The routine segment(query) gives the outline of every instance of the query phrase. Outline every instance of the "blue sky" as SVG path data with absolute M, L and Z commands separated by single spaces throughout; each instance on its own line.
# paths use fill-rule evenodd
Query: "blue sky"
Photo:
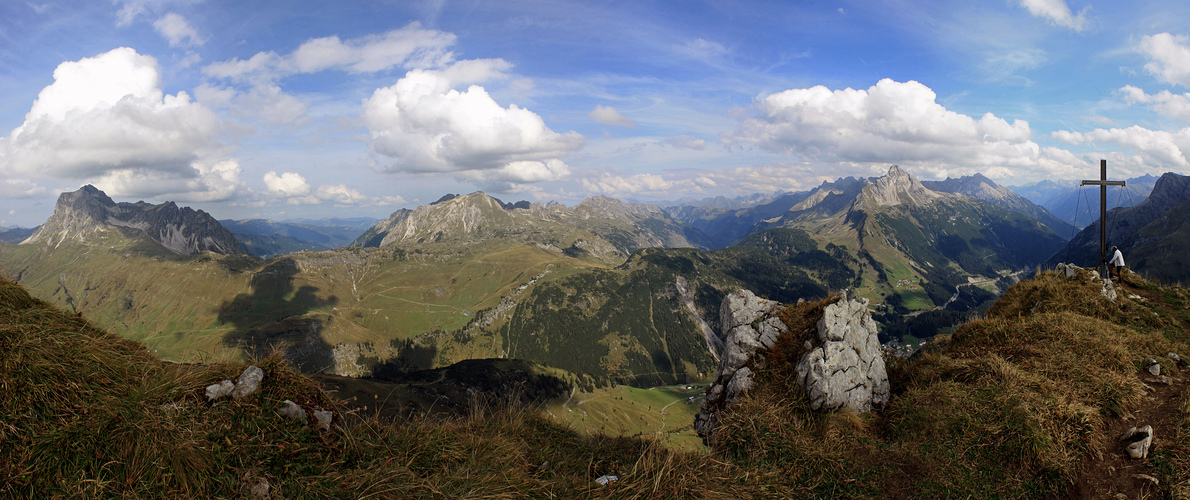
M 117 0 L 64 2 L 12 1 L 0 3 L 0 225 L 34 226 L 48 217 L 58 194 L 92 182 L 117 200 L 176 201 L 222 218 L 376 216 L 435 200 L 443 194 L 482 190 L 503 199 L 574 202 L 598 194 L 643 201 L 807 189 L 841 176 L 878 176 L 894 163 L 927 180 L 981 173 L 1004 185 L 1095 177 L 1099 158 L 1107 158 L 1113 178 L 1190 170 L 1190 9 L 1184 2 L 1102 2 L 1074 0 L 931 1 L 615 2 L 292 1 Z

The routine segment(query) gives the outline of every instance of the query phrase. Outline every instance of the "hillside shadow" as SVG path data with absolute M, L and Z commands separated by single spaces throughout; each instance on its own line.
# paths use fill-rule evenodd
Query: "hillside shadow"
M 250 355 L 263 356 L 278 348 L 284 349 L 286 357 L 304 372 L 313 373 L 335 368 L 331 348 L 320 336 L 324 321 L 330 321 L 330 317 L 321 318 L 308 314 L 313 310 L 337 304 L 337 297 L 318 298 L 318 288 L 306 285 L 295 290 L 294 277 L 300 270 L 292 258 L 284 258 L 271 263 L 251 278 L 250 286 L 253 292 L 237 294 L 232 300 L 223 302 L 217 309 L 220 324 L 230 324 L 235 328 L 224 336 L 222 343 L 228 347 L 240 348 Z

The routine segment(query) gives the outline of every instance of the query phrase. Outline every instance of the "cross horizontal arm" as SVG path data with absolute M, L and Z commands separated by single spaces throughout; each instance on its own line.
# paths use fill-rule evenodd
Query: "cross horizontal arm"
M 1092 185 L 1105 186 L 1125 186 L 1125 181 L 1117 181 L 1095 180 L 1082 180 L 1080 186 Z

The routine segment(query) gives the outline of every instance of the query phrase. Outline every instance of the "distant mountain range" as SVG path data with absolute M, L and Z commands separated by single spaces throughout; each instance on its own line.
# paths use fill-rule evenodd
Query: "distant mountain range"
M 6 228 L 0 225 L 0 243 L 11 244 L 18 244 L 26 239 L 34 233 L 40 226 L 37 228 L 22 228 L 18 227 L 12 228 Z
M 381 220 L 373 218 L 355 218 L 351 219 L 292 220 L 280 222 L 262 219 L 228 220 L 220 221 L 251 254 L 266 259 L 302 250 L 317 251 L 328 250 L 348 246 L 366 230 Z
M 750 198 L 764 200 L 754 205 L 741 208 L 708 203 L 673 206 L 666 208 L 674 217 L 688 223 L 706 234 L 712 248 L 718 248 L 732 244 L 763 226 L 762 222 L 784 216 L 786 212 L 800 210 L 794 207 L 811 198 L 818 199 L 809 203 L 814 205 L 830 195 L 835 195 L 869 183 L 877 182 L 878 178 L 861 179 L 850 177 L 828 182 L 810 191 L 780 194 L 766 200 L 755 194 Z M 1073 227 L 1043 208 L 986 178 L 980 174 L 954 179 L 947 179 L 943 181 L 922 181 L 921 185 L 932 191 L 940 193 L 961 194 L 1036 219 L 1063 238 L 1069 238 L 1073 233 Z M 836 212 L 852 200 L 831 196 L 830 204 L 819 207 L 814 211 L 824 214 Z
M 588 198 L 570 208 L 555 202 L 544 204 L 524 202 L 509 205 L 479 191 L 468 195 L 448 197 L 412 210 L 406 209 L 399 210 L 363 233 L 352 245 L 359 247 L 381 247 L 452 241 L 470 242 L 498 238 L 507 238 L 555 247 L 575 256 L 589 254 L 600 260 L 619 263 L 636 249 L 654 247 L 697 247 L 705 239 L 699 232 L 655 206 L 622 201 L 602 196 Z
M 1042 206 L 1068 225 L 1073 221 L 1073 225 L 1079 228 L 1085 228 L 1099 217 L 1099 190 L 1096 186 L 1079 187 L 1079 180 L 1045 180 L 1034 184 L 1009 188 L 1013 191 L 1032 202 Z M 1158 178 L 1151 175 L 1127 179 L 1125 187 L 1109 187 L 1107 203 L 1108 209 L 1136 206 L 1145 200 L 1153 189 Z M 1054 230 L 1066 239 L 1073 233 Z
M 1120 207 L 1109 210 L 1107 217 L 1107 246 L 1118 246 L 1124 255 L 1126 264 L 1134 271 L 1162 281 L 1190 284 L 1190 197 L 1190 177 L 1167 172 L 1157 179 L 1151 192 L 1145 200 L 1133 207 Z M 1052 265 L 1061 262 L 1070 262 L 1081 266 L 1096 267 L 1100 260 L 1100 225 L 1097 217 L 1070 242 L 1069 247 L 1055 253 L 1046 263 Z
M 589 198 L 570 208 L 557 203 L 504 202 L 480 192 L 446 196 L 431 204 L 396 211 L 384 221 L 224 221 L 225 227 L 202 212 L 169 204 L 115 203 L 93 187 L 63 195 L 53 217 L 24 245 L 0 245 L 0 269 L 35 293 L 126 336 L 142 340 L 164 358 L 180 361 L 235 359 L 281 347 L 301 369 L 349 375 L 434 368 L 467 359 L 522 358 L 565 371 L 586 385 L 619 382 L 647 385 L 699 379 L 716 367 L 724 335 L 713 328 L 722 297 L 740 286 L 784 303 L 816 298 L 846 287 L 871 300 L 889 335 L 929 335 L 975 313 L 1011 281 L 1063 247 L 1064 240 L 1031 215 L 1045 212 L 980 176 L 925 184 L 894 165 L 884 177 L 846 178 L 742 208 L 717 208 L 715 203 L 669 209 L 603 197 Z M 197 245 L 207 241 L 223 241 L 223 247 Z M 246 254 L 236 238 L 260 258 Z

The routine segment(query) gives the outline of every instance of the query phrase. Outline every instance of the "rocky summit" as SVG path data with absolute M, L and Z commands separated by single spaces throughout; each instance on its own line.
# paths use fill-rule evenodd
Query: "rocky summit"
M 215 219 L 203 211 L 177 206 L 173 201 L 155 205 L 140 201 L 135 203 L 115 202 L 102 191 L 91 185 L 86 185 L 78 190 L 61 194 L 50 219 L 21 244 L 38 244 L 55 247 L 65 243 L 87 243 L 102 231 L 116 230 L 128 237 L 146 237 L 176 254 L 189 255 L 206 251 L 229 255 L 241 255 L 247 253 L 234 236 Z
M 816 326 L 816 333 L 806 340 L 796 367 L 796 380 L 813 410 L 832 411 L 845 408 L 860 413 L 886 406 L 890 397 L 890 385 L 877 336 L 876 324 L 871 317 L 868 299 L 848 297 L 845 291 L 835 302 L 826 306 Z M 694 422 L 694 428 L 706 444 L 711 444 L 713 434 L 722 413 L 755 384 L 755 374 L 769 364 L 764 353 L 775 348 L 779 338 L 790 334 L 790 329 L 778 316 L 783 308 L 780 303 L 757 297 L 749 290 L 739 290 L 725 296 L 721 308 L 721 327 L 727 337 L 719 368 L 714 381 L 708 388 L 702 407 Z M 798 336 L 811 332 L 793 332 Z

